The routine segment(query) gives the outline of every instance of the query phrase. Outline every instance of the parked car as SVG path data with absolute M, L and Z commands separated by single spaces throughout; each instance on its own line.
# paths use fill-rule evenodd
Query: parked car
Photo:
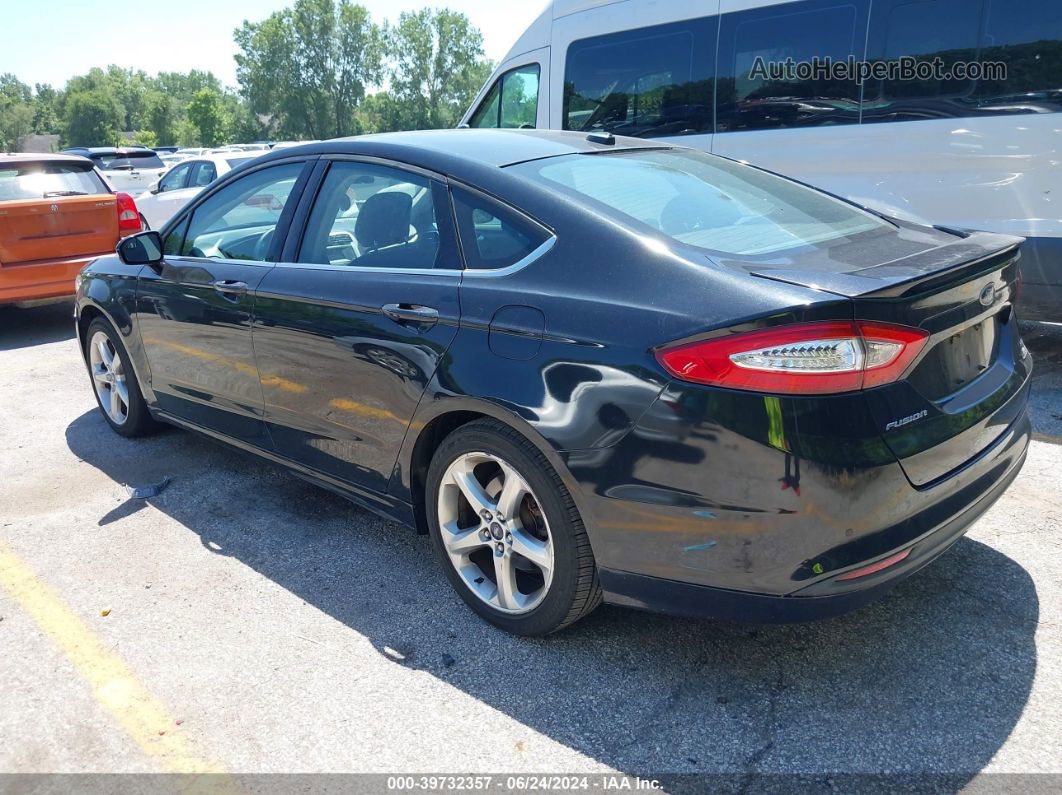
M 274 144 L 271 148 L 273 150 L 280 150 L 312 143 L 318 143 L 318 140 L 314 139 L 315 140 L 299 141 L 281 141 Z
M 64 154 L 80 155 L 89 158 L 99 169 L 108 182 L 115 190 L 136 194 L 143 191 L 166 171 L 166 165 L 153 150 L 142 147 L 76 147 L 64 150 Z
M 530 127 L 614 133 L 683 144 L 769 168 L 890 214 L 965 229 L 980 229 L 1026 237 L 1021 263 L 1026 288 L 1022 311 L 1026 319 L 1062 321 L 1062 214 L 1058 209 L 1058 187 L 1062 182 L 1058 135 L 1062 98 L 1062 3 L 1039 0 L 932 0 L 855 0 L 840 2 L 759 0 L 583 2 L 554 0 L 517 40 L 461 121 L 472 127 Z M 832 62 L 886 63 L 903 55 L 950 69 L 960 59 L 972 58 L 1007 69 L 999 79 L 986 72 L 983 79 L 836 79 L 812 76 L 780 80 L 766 70 L 754 75 L 754 64 Z
M 159 229 L 180 209 L 206 186 L 238 166 L 253 160 L 258 155 L 233 152 L 226 155 L 212 155 L 188 159 L 179 163 L 165 174 L 144 193 L 137 197 L 137 204 L 146 229 Z
M 160 154 L 160 158 L 167 168 L 171 168 L 175 165 L 188 159 L 192 155 L 174 153 L 172 154 Z
M 153 148 L 153 152 L 154 151 L 161 156 L 165 154 L 173 154 L 178 151 L 179 147 L 175 146 L 157 146 Z
M 383 515 L 429 533 L 439 563 L 461 598 L 484 619 L 515 633 L 540 635 L 568 625 L 605 601 L 648 609 L 744 620 L 800 620 L 838 613 L 869 601 L 944 552 L 1006 490 L 1025 460 L 1031 432 L 1026 408 L 1032 367 L 1014 313 L 1020 237 L 948 231 L 880 215 L 768 172 L 695 150 L 596 133 L 454 130 L 350 138 L 269 154 L 215 182 L 158 231 L 139 234 L 84 270 L 78 290 L 77 329 L 104 420 L 121 436 L 139 436 L 163 421 L 199 431 L 286 467 Z
M 95 257 L 113 253 L 120 237 L 142 231 L 134 200 L 127 193 L 114 193 L 89 160 L 76 156 L 37 154 L 0 154 L 0 304 L 27 306 L 70 298 L 74 292 L 74 277 L 84 264 Z

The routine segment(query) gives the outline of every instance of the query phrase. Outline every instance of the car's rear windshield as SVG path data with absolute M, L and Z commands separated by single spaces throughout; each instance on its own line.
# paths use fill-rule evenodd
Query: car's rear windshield
M 152 152 L 131 152 L 122 154 L 109 160 L 106 164 L 105 170 L 154 169 L 165 168 L 165 164 L 156 153 Z
M 630 150 L 604 154 L 575 154 L 516 164 L 511 170 L 597 207 L 605 213 L 644 225 L 677 241 L 714 252 L 742 256 L 762 255 L 831 241 L 890 227 L 883 219 L 820 192 L 734 161 L 688 150 Z
M 21 162 L 17 164 L 0 164 L 0 201 L 49 198 L 70 195 L 93 195 L 110 193 L 107 188 L 88 163 L 68 162 L 43 162 Z

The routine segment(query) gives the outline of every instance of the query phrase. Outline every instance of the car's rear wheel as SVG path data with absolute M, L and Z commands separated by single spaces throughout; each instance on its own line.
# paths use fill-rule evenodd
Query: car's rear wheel
M 97 318 L 91 322 L 87 331 L 85 355 L 98 405 L 104 418 L 115 432 L 126 437 L 140 436 L 155 430 L 159 425 L 150 415 L 131 365 L 129 356 L 119 337 L 104 319 Z
M 441 443 L 428 470 L 426 503 L 433 548 L 453 587 L 471 608 L 490 623 L 520 635 L 542 635 L 561 629 L 592 611 L 602 600 L 589 539 L 570 494 L 542 453 L 514 430 L 493 421 L 483 419 L 459 428 Z

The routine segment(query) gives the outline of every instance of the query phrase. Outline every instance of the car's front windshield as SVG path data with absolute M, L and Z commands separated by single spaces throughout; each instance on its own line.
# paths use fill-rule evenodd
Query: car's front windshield
M 741 256 L 763 255 L 891 228 L 885 220 L 830 196 L 743 164 L 689 150 L 649 149 L 597 154 L 574 154 L 511 165 L 510 170 L 591 204 L 606 213 L 643 224 L 681 243 L 720 253 Z

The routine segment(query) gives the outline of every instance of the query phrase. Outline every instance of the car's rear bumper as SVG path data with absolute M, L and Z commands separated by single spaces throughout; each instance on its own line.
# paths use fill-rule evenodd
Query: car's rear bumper
M 75 291 L 75 277 L 86 264 L 105 254 L 88 255 L 57 260 L 46 260 L 0 266 L 0 305 L 9 304 L 19 304 L 73 296 Z
M 746 592 L 604 568 L 599 573 L 606 601 L 614 604 L 676 615 L 762 623 L 783 623 L 816 620 L 841 615 L 878 599 L 903 579 L 929 564 L 954 544 L 967 530 L 1005 491 L 1018 475 L 1025 460 L 1032 427 L 1025 413 L 1021 420 L 984 455 L 993 462 L 1003 462 L 1003 468 L 993 471 L 994 481 L 977 499 L 939 525 L 912 542 L 848 567 L 793 593 L 785 595 Z M 905 551 L 910 550 L 902 561 L 874 573 L 847 581 L 839 578 Z

